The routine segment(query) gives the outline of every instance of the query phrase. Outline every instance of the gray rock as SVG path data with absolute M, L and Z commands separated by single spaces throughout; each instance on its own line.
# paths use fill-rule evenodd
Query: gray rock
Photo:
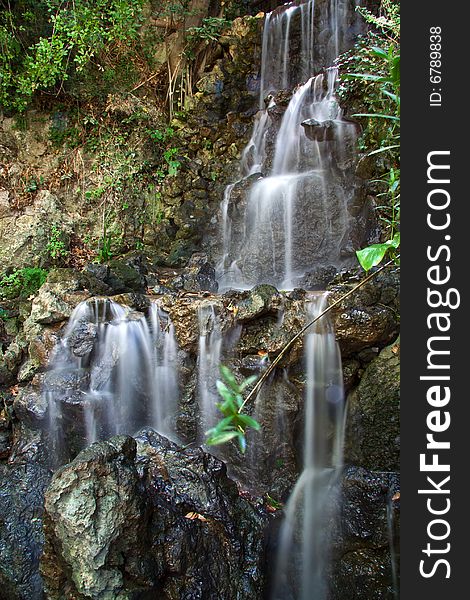
M 0 463 L 0 478 L 2 483 L 0 489 L 0 600 L 43 600 L 42 581 L 39 572 L 39 562 L 43 541 L 42 520 L 44 491 L 50 480 L 50 473 L 41 466 L 29 462 L 25 464 L 4 465 Z
M 71 334 L 68 338 L 68 345 L 74 355 L 78 357 L 83 357 L 92 351 L 97 335 L 97 327 L 94 323 L 88 322 L 81 322 L 76 326 Z
M 16 418 L 31 426 L 36 426 L 44 421 L 47 413 L 47 402 L 43 394 L 39 393 L 31 385 L 20 390 L 13 403 L 13 408 Z
M 238 309 L 236 317 L 238 322 L 244 322 L 269 313 L 275 313 L 282 308 L 283 301 L 281 295 L 275 287 L 263 284 L 255 286 L 249 293 L 248 297 L 237 304 Z
M 340 526 L 336 536 L 334 551 L 331 600 L 378 600 L 395 598 L 394 589 L 397 584 L 399 552 L 399 510 L 400 506 L 399 477 L 397 473 L 370 472 L 362 468 L 347 467 L 341 479 L 341 492 Z M 396 569 L 395 575 L 392 567 Z
M 336 133 L 338 127 L 336 121 L 328 120 L 320 122 L 314 119 L 309 119 L 302 122 L 301 124 L 305 131 L 307 138 L 313 141 L 321 142 L 326 141 L 332 141 L 335 139 Z
M 263 531 L 267 516 L 261 508 L 257 508 L 239 496 L 235 484 L 227 478 L 223 463 L 200 449 L 184 450 L 150 430 L 145 430 L 137 438 L 138 455 L 136 460 L 136 443 L 132 438 L 117 436 L 108 441 L 94 444 L 79 454 L 74 461 L 57 472 L 46 494 L 45 511 L 45 547 L 41 568 L 49 600 L 62 600 L 67 594 L 87 598 L 110 600 L 130 600 L 137 597 L 161 597 L 169 600 L 236 598 L 243 600 L 261 596 L 264 582 L 262 573 L 263 553 Z
M 380 274 L 371 282 L 365 285 L 332 310 L 332 315 L 337 339 L 340 346 L 343 358 L 352 356 L 364 350 L 374 347 L 382 348 L 397 337 L 399 330 L 399 272 L 395 269 L 390 269 Z M 353 288 L 359 281 L 357 277 L 352 280 L 338 283 L 334 282 L 327 288 L 330 293 L 329 298 L 330 303 L 338 299 Z
M 399 411 L 400 395 L 400 382 L 399 341 L 383 350 L 368 366 L 358 386 L 348 397 L 348 417 L 346 429 L 345 450 L 346 461 L 372 470 L 389 471 L 399 471 L 400 431 Z
M 84 451 L 71 463 L 56 472 L 46 494 L 44 528 L 46 539 L 41 568 L 44 577 L 47 596 L 50 600 L 60 600 L 71 592 L 84 598 L 118 600 L 131 599 L 131 591 L 146 583 L 151 587 L 145 572 L 146 561 L 143 552 L 145 535 L 144 501 L 139 492 L 139 480 L 134 464 L 136 446 L 134 439 L 121 436 L 108 441 L 93 445 Z

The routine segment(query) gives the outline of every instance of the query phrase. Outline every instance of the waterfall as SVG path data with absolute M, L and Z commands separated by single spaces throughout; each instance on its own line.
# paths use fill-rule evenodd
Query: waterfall
M 337 518 L 338 498 L 337 482 L 342 465 L 344 423 L 345 419 L 343 381 L 340 354 L 331 323 L 324 317 L 313 325 L 305 340 L 306 383 L 305 396 L 303 471 L 292 492 L 285 510 L 285 518 L 281 529 L 278 558 L 271 600 L 285 600 L 293 598 L 297 600 L 324 600 L 328 597 L 327 580 L 331 547 L 329 536 Z M 307 303 L 308 320 L 312 319 L 325 308 L 326 297 L 322 294 Z
M 133 434 L 142 425 L 151 425 L 169 437 L 175 437 L 173 422 L 178 400 L 177 347 L 172 324 L 158 305 L 151 303 L 147 316 L 106 298 L 95 298 L 79 304 L 74 311 L 53 354 L 44 384 L 44 392 L 49 408 L 51 438 L 59 456 L 63 456 L 97 440 L 119 433 Z M 64 433 L 67 429 L 67 441 Z
M 201 439 L 204 440 L 204 433 L 214 425 L 217 418 L 217 409 L 216 404 L 219 400 L 218 393 L 216 387 L 216 381 L 219 376 L 219 367 L 221 359 L 222 341 L 222 336 L 219 321 L 212 303 L 202 303 L 198 309 L 199 331 L 198 366 L 198 380 L 199 408 L 201 419 Z
M 200 418 L 199 440 L 202 444 L 205 439 L 205 433 L 219 421 L 220 414 L 216 405 L 221 400 L 216 387 L 216 382 L 220 377 L 220 365 L 223 360 L 236 344 L 241 334 L 241 326 L 236 326 L 222 333 L 221 321 L 214 303 L 208 300 L 201 303 L 198 307 L 198 317 L 199 331 L 197 371 L 198 379 L 198 402 Z M 211 452 L 219 454 L 219 452 L 212 447 Z
M 310 1 L 279 8 L 266 16 L 263 33 L 259 109 L 256 116 L 252 135 L 242 154 L 240 165 L 241 179 L 227 186 L 221 208 L 221 258 L 217 267 L 219 289 L 247 289 L 259 283 L 268 283 L 282 289 L 306 286 L 311 274 L 320 268 L 338 268 L 353 260 L 349 234 L 354 224 L 349 208 L 354 200 L 356 188 L 355 175 L 350 167 L 356 134 L 356 125 L 343 120 L 342 113 L 335 96 L 337 69 L 331 67 L 313 77 L 315 65 L 314 41 L 315 3 Z M 339 49 L 346 16 L 345 4 L 333 0 L 325 18 L 331 29 L 327 55 L 333 61 Z M 307 81 L 295 89 L 276 134 L 276 123 L 270 116 L 276 112 L 276 92 L 281 89 L 290 89 L 302 81 Z M 275 132 L 274 148 L 268 149 L 268 133 Z

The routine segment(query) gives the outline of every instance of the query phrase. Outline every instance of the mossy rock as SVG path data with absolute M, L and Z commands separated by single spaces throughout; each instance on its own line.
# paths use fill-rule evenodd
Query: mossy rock
M 399 417 L 400 395 L 400 364 L 399 339 L 395 343 L 385 348 L 367 367 L 359 385 L 349 396 L 349 404 L 345 446 L 345 460 L 350 463 L 358 465 L 374 471 L 398 471 L 400 464 L 400 421 Z

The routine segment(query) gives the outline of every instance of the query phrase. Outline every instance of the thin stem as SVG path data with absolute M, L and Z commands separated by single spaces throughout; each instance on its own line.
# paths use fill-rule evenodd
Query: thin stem
M 385 269 L 393 264 L 399 259 L 400 255 L 397 255 L 395 258 L 390 260 L 363 280 L 348 292 L 332 303 L 316 317 L 308 323 L 296 334 L 288 342 L 282 349 L 278 355 L 264 372 L 251 391 L 247 396 L 237 412 L 241 413 L 246 404 L 257 394 L 268 377 L 287 352 L 302 335 L 316 322 L 335 307 L 337 306 Z

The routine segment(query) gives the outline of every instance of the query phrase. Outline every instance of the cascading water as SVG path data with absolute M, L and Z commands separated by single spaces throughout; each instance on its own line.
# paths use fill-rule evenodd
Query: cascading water
M 160 432 L 170 437 L 175 437 L 172 423 L 178 399 L 177 349 L 173 328 L 167 317 L 157 304 L 151 303 L 148 317 L 105 298 L 99 298 L 80 303 L 74 311 L 52 358 L 50 368 L 45 378 L 44 391 L 49 407 L 51 435 L 59 457 L 66 453 L 63 432 L 67 429 L 68 437 L 73 437 L 70 431 L 75 432 L 74 450 L 110 435 L 122 433 L 131 434 L 143 425 L 151 425 Z
M 330 322 L 324 317 L 313 325 L 305 340 L 306 383 L 305 398 L 303 470 L 288 501 L 285 511 L 285 517 L 281 530 L 277 565 L 271 600 L 325 600 L 328 594 L 327 579 L 331 546 L 329 537 L 336 516 L 337 500 L 337 483 L 342 464 L 344 424 L 345 416 L 343 382 L 340 352 Z M 322 293 L 307 304 L 307 312 L 309 320 L 321 313 L 325 306 L 326 298 Z
M 242 155 L 240 168 L 243 178 L 227 187 L 222 205 L 222 256 L 217 269 L 220 289 L 236 288 L 245 289 L 261 282 L 287 289 L 303 285 L 306 276 L 318 267 L 341 267 L 352 256 L 349 238 L 353 221 L 349 209 L 354 199 L 356 189 L 354 173 L 346 167 L 356 136 L 356 126 L 343 120 L 341 110 L 336 100 L 337 69 L 331 68 L 312 78 L 315 62 L 313 26 L 315 15 L 315 3 L 311 1 L 298 5 L 290 5 L 267 15 L 263 34 L 260 94 L 260 110 L 256 116 L 252 137 Z M 298 82 L 309 79 L 295 91 L 283 116 L 276 138 L 273 159 L 268 161 L 267 140 L 269 131 L 274 127 L 271 116 L 276 107 L 273 95 L 279 89 L 290 88 Z M 345 4 L 335 0 L 329 7 L 330 36 L 328 56 L 333 61 L 339 48 L 346 14 Z M 245 204 L 233 199 L 235 188 L 240 185 L 248 187 Z M 263 110 L 266 94 L 270 94 L 268 107 Z M 291 32 L 301 30 L 300 42 Z M 297 68 L 293 65 L 294 55 L 299 61 Z M 293 29 L 292 24 L 296 19 L 301 21 Z
M 218 369 L 220 364 L 222 345 L 222 336 L 218 319 L 213 304 L 209 302 L 201 305 L 198 310 L 199 326 L 198 376 L 199 406 L 201 417 L 202 433 L 201 438 L 204 439 L 203 434 L 213 426 L 217 418 L 217 411 L 216 402 L 218 402 L 218 394 L 216 388 L 216 381 L 219 375 Z
M 241 327 L 235 327 L 222 334 L 220 319 L 212 302 L 207 301 L 200 304 L 198 308 L 199 333 L 198 356 L 198 393 L 201 428 L 198 436 L 200 441 L 205 440 L 205 432 L 215 425 L 219 417 L 219 413 L 216 404 L 220 400 L 215 383 L 220 377 L 219 370 L 223 355 L 227 354 L 235 345 L 241 333 Z

